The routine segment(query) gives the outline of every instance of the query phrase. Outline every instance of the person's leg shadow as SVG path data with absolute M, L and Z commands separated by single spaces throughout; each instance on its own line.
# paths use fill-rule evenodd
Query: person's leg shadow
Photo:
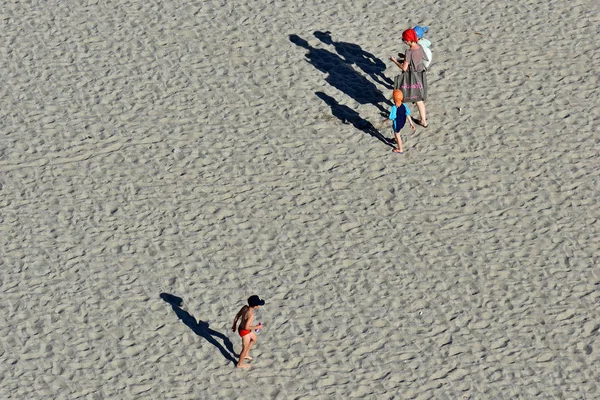
M 219 332 L 209 328 L 209 323 L 200 320 L 196 321 L 195 317 L 194 317 L 186 311 L 182 309 L 183 299 L 168 293 L 161 293 L 160 298 L 171 305 L 173 310 L 179 319 L 186 325 L 196 334 L 202 337 L 217 348 L 225 358 L 237 365 L 236 355 L 234 351 L 232 343 L 227 336 Z M 215 337 L 220 338 L 223 342 L 227 350 L 215 339 Z
M 360 130 L 369 135 L 376 138 L 388 146 L 394 147 L 394 142 L 384 136 L 368 121 L 360 117 L 359 113 L 347 106 L 340 104 L 332 97 L 322 92 L 315 92 L 316 96 L 325 102 L 331 109 L 332 114 L 336 117 L 343 123 L 351 123 L 356 129 Z

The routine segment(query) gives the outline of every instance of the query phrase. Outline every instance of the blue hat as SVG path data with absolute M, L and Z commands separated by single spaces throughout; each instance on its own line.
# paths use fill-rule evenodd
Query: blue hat
M 417 34 L 418 39 L 421 39 L 426 32 L 428 31 L 428 27 L 415 26 L 413 29 Z

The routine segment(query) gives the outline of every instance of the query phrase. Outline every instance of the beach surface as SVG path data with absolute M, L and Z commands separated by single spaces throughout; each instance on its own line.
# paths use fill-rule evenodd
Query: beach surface
M 598 44 L 600 9 L 593 0 L 455 1 L 388 2 L 378 1 L 113 1 L 53 1 L 7 2 L 2 6 L 0 76 L 0 399 L 8 399 L 515 399 L 598 399 L 600 368 L 600 164 Z M 429 128 L 403 129 L 404 155 L 393 154 L 389 142 L 390 82 L 399 71 L 387 57 L 405 51 L 400 32 L 417 24 L 428 25 L 433 55 L 427 105 Z M 230 328 L 236 313 L 252 293 L 267 300 L 256 316 L 263 323 L 249 371 L 234 368 L 242 341 Z

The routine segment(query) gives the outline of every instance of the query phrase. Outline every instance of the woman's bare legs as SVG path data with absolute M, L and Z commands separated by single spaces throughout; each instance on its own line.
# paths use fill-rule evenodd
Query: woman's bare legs
M 253 360 L 253 358 L 249 356 L 249 353 L 253 345 L 256 343 L 257 339 L 257 335 L 253 332 L 252 332 L 248 335 L 251 336 L 250 343 L 248 347 L 248 350 L 246 354 L 246 359 L 251 360 Z
M 424 101 L 417 101 L 416 104 L 419 111 L 420 117 L 420 125 L 427 127 L 428 123 L 427 122 L 426 113 L 426 109 Z
M 237 364 L 238 369 L 239 368 L 248 368 L 251 366 L 248 364 L 244 363 L 244 361 L 248 355 L 252 342 L 251 334 L 247 334 L 241 338 L 242 340 L 242 349 L 240 353 L 239 360 Z
M 239 368 L 248 368 L 251 366 L 243 361 L 247 359 L 252 360 L 252 359 L 249 355 L 249 351 L 256 342 L 257 338 L 256 333 L 252 332 L 242 337 L 242 349 L 240 353 L 239 360 L 237 366 Z

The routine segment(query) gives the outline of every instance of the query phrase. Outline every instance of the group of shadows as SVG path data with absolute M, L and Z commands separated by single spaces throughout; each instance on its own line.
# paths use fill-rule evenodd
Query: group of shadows
M 174 295 L 166 293 L 161 293 L 159 298 L 170 304 L 177 317 L 197 335 L 203 338 L 218 349 L 223 356 L 224 357 L 235 365 L 239 356 L 234 351 L 233 345 L 227 336 L 220 332 L 214 330 L 209 327 L 209 323 L 201 320 L 196 320 L 196 318 L 181 308 L 183 304 L 183 299 Z M 224 345 L 224 346 L 216 340 L 221 339 Z
M 385 63 L 370 53 L 364 50 L 358 45 L 351 43 L 334 41 L 331 36 L 331 32 L 315 31 L 313 35 L 323 43 L 334 47 L 335 53 L 319 48 L 312 47 L 306 40 L 294 34 L 289 36 L 290 42 L 309 51 L 305 55 L 305 60 L 312 64 L 317 70 L 327 74 L 325 81 L 360 104 L 373 104 L 385 117 L 388 110 L 382 105 L 390 103 L 374 83 L 358 72 L 354 67 L 361 71 L 373 80 L 391 90 L 393 86 L 393 82 L 383 74 L 386 68 Z M 359 113 L 347 106 L 341 104 L 334 98 L 319 91 L 314 93 L 330 107 L 333 115 L 343 123 L 350 123 L 357 129 L 379 140 L 387 145 L 394 145 L 376 129 L 372 123 L 362 118 Z

